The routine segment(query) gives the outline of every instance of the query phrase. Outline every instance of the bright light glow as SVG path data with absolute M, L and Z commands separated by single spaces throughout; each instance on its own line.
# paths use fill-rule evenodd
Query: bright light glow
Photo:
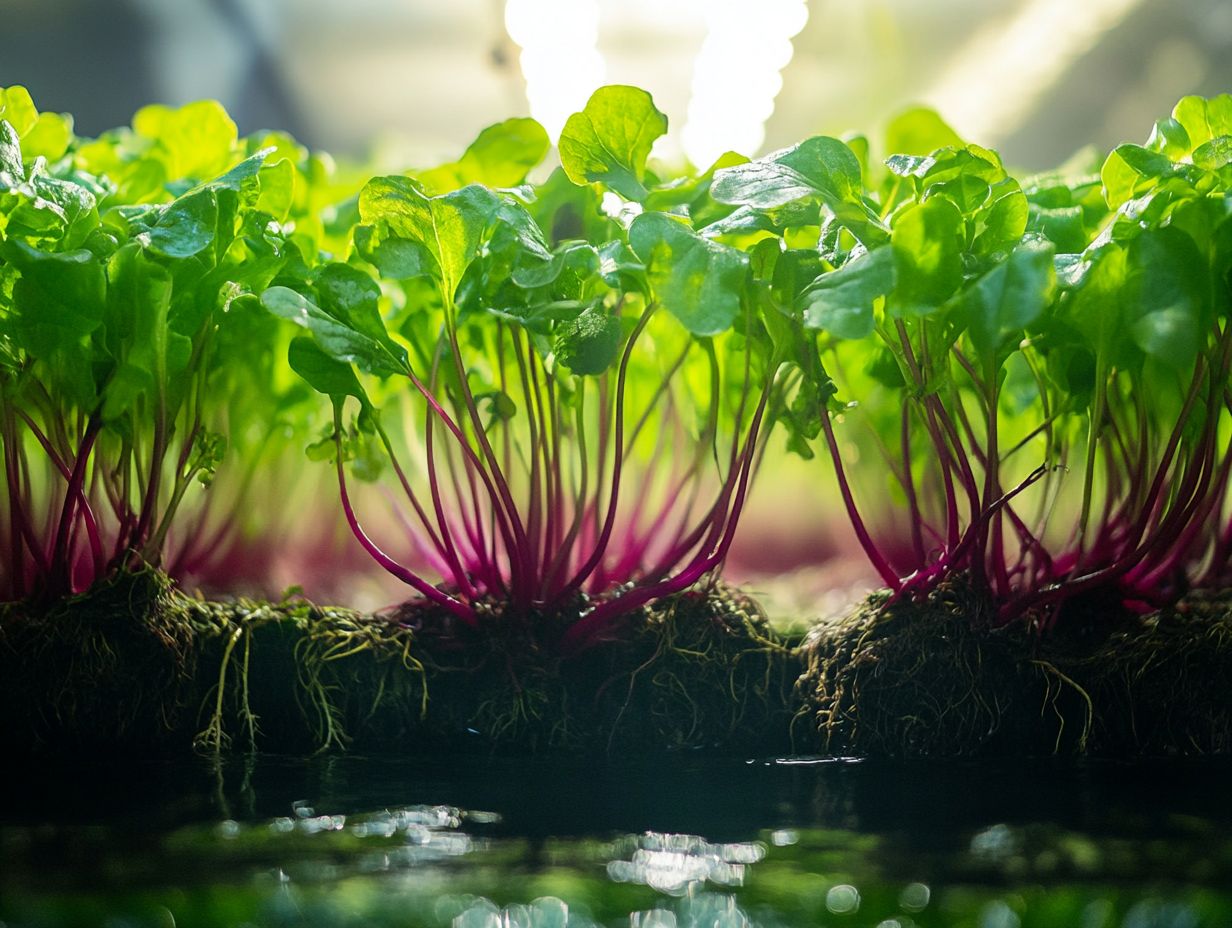
M 1008 21 L 996 20 L 975 34 L 923 99 L 936 108 L 961 136 L 983 144 L 995 144 L 1020 125 L 1040 97 L 1064 75 L 1072 63 L 1093 47 L 1103 34 L 1123 20 L 1142 0 L 1030 0 Z
M 807 23 L 808 12 L 805 0 L 761 0 L 756 5 L 740 0 L 715 0 L 706 7 L 707 34 L 694 65 L 692 93 L 682 137 L 683 150 L 695 166 L 705 168 L 728 149 L 752 156 L 760 149 L 765 137 L 765 123 L 774 110 L 775 100 L 782 87 L 781 70 L 790 62 L 793 52 L 791 40 Z
M 510 38 L 521 48 L 520 65 L 526 84 L 526 94 L 532 116 L 541 123 L 555 143 L 568 116 L 582 109 L 592 92 L 604 82 L 605 63 L 597 48 L 600 12 L 598 0 L 506 0 L 505 23 Z

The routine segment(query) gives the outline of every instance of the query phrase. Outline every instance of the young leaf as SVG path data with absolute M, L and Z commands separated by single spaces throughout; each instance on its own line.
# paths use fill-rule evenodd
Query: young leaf
M 886 129 L 885 150 L 888 155 L 903 155 L 926 156 L 943 147 L 962 147 L 964 143 L 954 130 L 932 109 L 925 107 L 916 107 L 904 111 L 892 120 Z
M 226 170 L 232 159 L 238 136 L 236 125 L 218 102 L 204 99 L 175 109 L 162 105 L 147 106 L 137 112 L 133 119 L 133 128 L 136 133 L 157 143 L 159 152 L 165 159 L 169 177 L 175 179 L 185 178 L 199 180 L 216 176 Z
M 353 396 L 366 405 L 368 400 L 350 364 L 337 360 L 329 355 L 310 336 L 297 336 L 289 343 L 287 356 L 290 367 L 306 381 L 314 390 L 335 398 Z
M 759 209 L 778 207 L 806 198 L 817 198 L 830 205 L 856 197 L 861 186 L 861 171 L 858 159 L 846 144 L 835 138 L 818 136 L 751 162 L 716 171 L 711 187 L 711 196 L 718 202 L 734 205 L 746 205 Z
M 320 270 L 313 279 L 324 310 L 359 331 L 379 341 L 388 338 L 380 313 L 379 304 L 381 293 L 379 284 L 363 271 L 345 264 L 331 263 Z
M 1191 364 L 1205 336 L 1205 312 L 1208 275 L 1204 260 L 1190 237 L 1176 228 L 1166 227 L 1156 230 L 1146 230 L 1129 245 L 1126 303 L 1126 319 L 1132 339 L 1145 354 L 1173 367 L 1184 368 Z
M 354 240 L 356 250 L 363 259 L 373 265 L 384 279 L 405 280 L 435 275 L 438 270 L 437 263 L 427 248 L 421 241 L 390 235 L 383 236 L 372 226 L 363 225 L 355 227 Z
M 524 182 L 528 173 L 542 161 L 550 147 L 550 141 L 545 130 L 533 118 L 520 117 L 508 119 L 484 129 L 456 162 L 418 173 L 419 180 L 429 189 L 435 192 L 444 192 L 475 183 L 494 188 L 509 188 Z
M 372 178 L 359 196 L 359 214 L 366 224 L 385 222 L 395 235 L 422 243 L 436 261 L 446 297 L 452 300 L 464 273 L 478 254 L 486 232 L 502 205 L 501 198 L 486 188 L 474 185 L 437 197 L 429 197 L 416 181 L 400 175 Z
M 323 351 L 331 358 L 349 364 L 354 364 L 366 372 L 381 376 L 405 372 L 409 369 L 406 351 L 387 337 L 377 338 L 358 330 L 351 325 L 334 317 L 299 293 L 286 287 L 276 286 L 268 289 L 262 294 L 261 302 L 264 307 L 278 317 L 289 320 L 313 333 Z
M 553 343 L 553 350 L 562 364 L 578 375 L 598 375 L 609 368 L 619 354 L 622 338 L 622 327 L 619 315 L 613 314 L 600 304 L 595 304 L 585 310 L 558 330 Z
M 1222 94 L 1208 99 L 1198 96 L 1186 96 L 1178 102 L 1172 113 L 1173 119 L 1181 125 L 1186 132 L 1191 149 L 1198 147 L 1214 138 L 1232 134 L 1232 95 Z
M 952 295 L 962 281 L 962 252 L 960 236 L 963 224 L 962 215 L 950 199 L 942 197 L 932 197 L 922 203 L 907 208 L 895 217 L 891 235 L 891 244 L 897 280 L 893 303 L 895 311 L 901 314 L 925 314 L 934 310 Z
M 92 333 L 102 321 L 104 300 L 107 292 L 106 276 L 102 265 L 94 254 L 84 249 L 58 253 L 44 252 L 15 239 L 3 244 L 2 257 L 22 273 L 13 286 L 12 299 L 24 326 L 35 326 L 44 331 L 53 329 L 75 337 Z
M 600 265 L 599 253 L 593 246 L 585 242 L 575 241 L 565 243 L 552 254 L 549 260 L 545 261 L 533 256 L 531 261 L 515 267 L 510 277 L 517 286 L 528 289 L 547 286 L 555 282 L 567 268 L 586 276 L 597 273 Z
M 660 213 L 644 213 L 635 220 L 629 230 L 629 244 L 646 265 L 649 283 L 656 299 L 694 335 L 715 335 L 730 327 L 739 310 L 741 293 L 747 273 L 749 259 L 743 252 L 697 235 L 682 222 Z
M 842 339 L 862 339 L 872 333 L 875 323 L 873 305 L 876 299 L 890 292 L 895 286 L 895 263 L 892 247 L 881 247 L 852 259 L 840 269 L 820 276 L 800 297 L 796 304 L 802 311 L 805 328 L 825 330 Z
M 7 120 L 0 120 L 0 172 L 7 174 L 12 181 L 21 182 L 25 177 L 21 148 L 17 132 Z
M 667 132 L 667 117 L 655 107 L 650 94 L 638 88 L 621 85 L 611 85 L 596 89 L 581 112 L 571 115 L 564 125 L 558 144 L 561 163 L 570 180 L 577 184 L 600 183 L 629 200 L 642 201 L 648 193 L 643 183 L 646 162 L 654 141 Z
M 999 264 L 981 278 L 964 294 L 963 303 L 970 340 L 986 360 L 997 360 L 1006 342 L 1017 336 L 1040 316 L 1051 298 L 1055 285 L 1054 246 L 1044 239 L 1033 237 L 1024 240 L 1003 263 Z
M 1173 165 L 1168 156 L 1136 145 L 1124 144 L 1113 150 L 1105 161 L 1101 173 L 1105 197 L 1109 206 L 1115 209 L 1138 194 L 1170 171 Z
M 202 252 L 213 243 L 218 223 L 218 205 L 214 192 L 209 189 L 201 189 L 181 197 L 169 204 L 161 213 L 155 225 L 145 236 L 149 249 L 156 254 L 173 259 L 189 258 Z

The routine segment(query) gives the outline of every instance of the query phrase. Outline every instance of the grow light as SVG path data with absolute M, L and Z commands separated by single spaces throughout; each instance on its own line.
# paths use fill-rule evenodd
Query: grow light
M 605 63 L 597 48 L 600 9 L 597 0 L 508 0 L 505 7 L 505 23 L 509 36 L 522 50 L 519 63 L 526 82 L 526 94 L 532 116 L 543 125 L 554 144 L 569 114 L 581 109 L 592 92 L 604 82 Z
M 705 167 L 729 149 L 755 155 L 765 139 L 765 123 L 774 110 L 775 100 L 782 87 L 781 72 L 793 56 L 792 38 L 802 30 L 809 16 L 804 0 L 770 0 L 758 6 L 754 16 L 746 4 L 725 0 L 706 8 L 708 31 L 694 66 L 691 98 L 682 137 L 683 149 L 694 164 Z M 741 68 L 732 69 L 731 61 L 741 61 Z

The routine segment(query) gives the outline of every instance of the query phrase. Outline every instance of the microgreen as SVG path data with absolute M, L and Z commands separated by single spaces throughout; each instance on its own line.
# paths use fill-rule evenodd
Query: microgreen
M 992 150 L 964 141 L 930 110 L 912 109 L 891 123 L 878 158 L 865 138 L 814 137 L 753 160 L 731 153 L 701 172 L 678 174 L 650 156 L 668 121 L 642 89 L 601 87 L 562 129 L 558 169 L 546 173 L 549 138 L 533 119 L 511 119 L 486 129 L 454 162 L 370 178 L 271 132 L 244 139 L 217 103 L 145 107 L 128 127 L 82 140 L 66 116 L 39 112 L 22 87 L 0 90 L 0 551 L 4 597 L 64 596 L 113 571 L 144 562 L 203 579 L 234 569 L 235 538 L 269 549 L 276 519 L 249 503 L 259 495 L 288 512 L 292 446 L 331 466 L 344 522 L 369 557 L 439 611 L 474 629 L 516 622 L 569 652 L 609 637 L 639 607 L 716 575 L 728 554 L 757 470 L 775 467 L 775 432 L 791 453 L 815 458 L 882 582 L 902 598 L 961 581 L 986 597 L 989 616 L 1047 627 L 1069 615 L 1149 609 L 1232 579 L 1232 97 L 1185 97 L 1142 145 L 1124 144 L 1084 171 L 1016 178 Z
M 361 192 L 351 261 L 322 263 L 296 278 L 284 274 L 261 298 L 266 309 L 309 333 L 291 343 L 290 366 L 333 403 L 333 457 L 344 513 L 357 539 L 383 568 L 466 625 L 480 627 L 493 613 L 525 623 L 540 615 L 566 650 L 581 648 L 606 635 L 617 620 L 654 599 L 691 586 L 723 562 L 746 498 L 774 380 L 756 324 L 746 254 L 698 235 L 686 217 L 644 211 L 627 228 L 600 213 L 592 185 L 642 200 L 655 192 L 644 164 L 651 145 L 667 124 L 642 90 L 605 87 L 566 126 L 560 155 L 574 187 L 548 180 L 543 199 L 471 184 L 443 190 L 442 175 L 374 177 Z M 402 497 L 398 547 L 374 540 L 352 502 L 351 477 L 371 475 L 371 462 L 385 462 Z M 589 241 L 551 236 L 568 216 L 597 233 Z M 743 315 L 744 333 L 730 331 Z

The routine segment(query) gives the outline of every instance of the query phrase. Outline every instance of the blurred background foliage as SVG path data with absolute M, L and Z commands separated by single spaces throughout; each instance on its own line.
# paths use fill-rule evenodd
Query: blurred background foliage
M 1232 87 L 1232 4 L 1224 0 L 762 0 L 348 0 L 4 0 L 0 45 L 0 85 L 26 84 L 42 109 L 71 111 L 86 136 L 126 122 L 138 107 L 152 101 L 178 104 L 208 96 L 221 100 L 245 132 L 274 127 L 289 130 L 311 146 L 354 155 L 423 164 L 455 155 L 483 127 L 511 115 L 533 114 L 552 132 L 602 83 L 630 83 L 649 88 L 673 125 L 658 155 L 706 162 L 728 148 L 752 155 L 819 132 L 874 131 L 893 113 L 915 102 L 936 106 L 965 138 L 1000 149 L 1008 163 L 1026 171 L 1051 167 L 1069 157 L 1080 140 L 1104 149 L 1124 140 L 1141 141 L 1158 115 L 1186 93 L 1213 94 Z

